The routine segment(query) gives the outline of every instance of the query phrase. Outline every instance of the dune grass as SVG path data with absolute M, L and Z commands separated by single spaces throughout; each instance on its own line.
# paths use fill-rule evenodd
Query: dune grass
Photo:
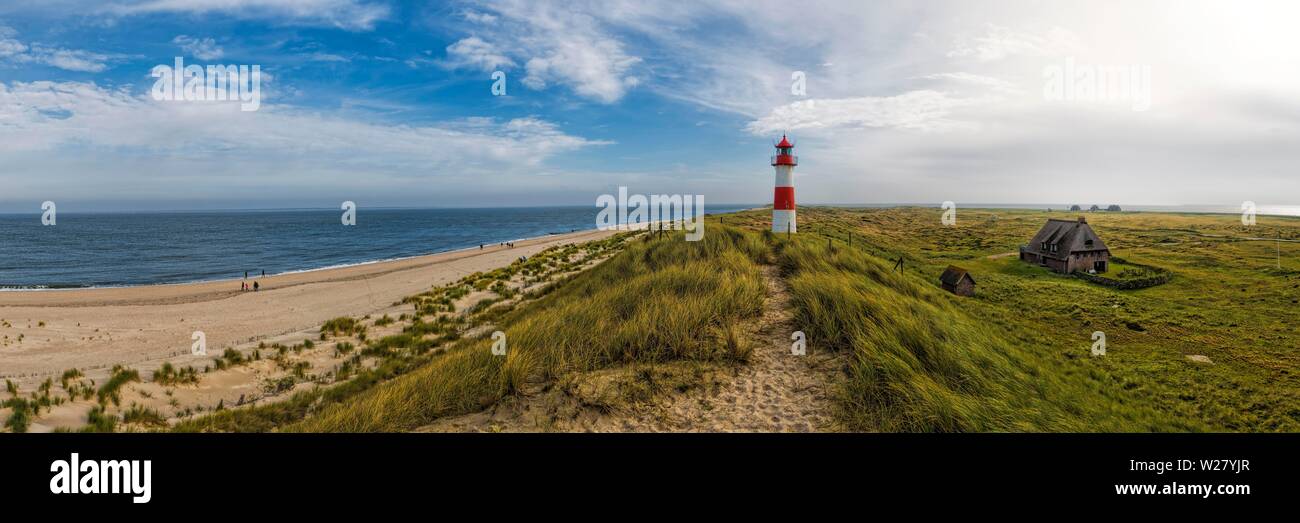
M 413 314 L 401 313 L 394 322 L 406 323 L 400 334 L 365 340 L 366 324 L 354 318 L 341 317 L 330 320 L 321 330 L 321 337 L 354 335 L 362 343 L 359 348 L 350 341 L 337 341 L 334 355 L 345 360 L 314 380 L 329 386 L 308 388 L 281 400 L 242 408 L 224 409 L 181 421 L 172 430 L 182 432 L 261 432 L 277 430 L 334 405 L 344 403 L 371 388 L 442 357 L 441 349 L 460 340 L 462 332 L 495 322 L 514 309 L 518 302 L 500 303 L 502 297 L 496 296 L 482 299 L 470 310 L 457 313 L 453 302 L 468 295 L 474 282 L 502 282 L 520 273 L 536 284 L 545 283 L 540 291 L 530 291 L 526 299 L 534 300 L 557 286 L 588 263 L 621 251 L 628 234 L 618 234 L 605 239 L 548 248 L 525 260 L 519 260 L 506 267 L 467 275 L 459 280 L 404 299 L 394 304 L 411 304 L 415 310 Z M 263 391 L 273 395 L 290 391 L 304 375 L 302 364 L 288 361 L 288 353 L 314 347 L 309 340 L 292 347 L 260 344 L 258 348 L 276 350 L 274 359 L 281 370 L 296 370 L 298 375 L 263 382 Z
M 199 381 L 198 371 L 192 366 L 187 366 L 178 368 L 169 362 L 164 362 L 158 370 L 154 372 L 153 377 L 154 382 L 164 386 L 184 384 L 193 384 Z
M 100 388 L 97 392 L 98 401 L 99 405 L 104 406 L 111 402 L 115 405 L 120 405 L 121 400 L 120 389 L 128 383 L 141 381 L 138 371 L 133 369 L 127 368 L 120 365 L 115 365 L 111 370 L 109 379 Z
M 416 428 L 446 416 L 476 411 L 533 384 L 545 384 L 566 375 L 629 364 L 651 364 L 678 361 L 723 361 L 746 356 L 728 352 L 727 333 L 731 325 L 760 313 L 764 290 L 756 262 L 767 256 L 767 248 L 757 235 L 715 226 L 698 242 L 684 242 L 681 234 L 661 239 L 645 237 L 629 242 L 623 252 L 554 288 L 541 298 L 505 314 L 495 327 L 508 335 L 506 356 L 491 355 L 492 339 L 486 336 L 464 340 L 418 369 L 384 383 L 286 428 L 293 431 L 349 432 L 402 431 Z
M 5 421 L 4 427 L 9 429 L 15 433 L 21 433 L 26 432 L 36 414 L 36 407 L 33 402 L 23 398 L 13 397 L 0 403 L 0 408 L 7 408 L 11 409 L 10 415 Z
M 122 413 L 121 419 L 123 423 L 134 424 L 158 426 L 166 426 L 166 419 L 156 410 L 133 403 L 130 407 Z

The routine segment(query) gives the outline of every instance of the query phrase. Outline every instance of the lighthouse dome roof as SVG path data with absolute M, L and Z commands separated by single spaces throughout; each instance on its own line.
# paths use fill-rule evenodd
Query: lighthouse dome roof
M 783 134 L 782 140 L 774 147 L 779 148 L 788 148 L 793 147 L 793 144 L 789 142 L 787 137 Z

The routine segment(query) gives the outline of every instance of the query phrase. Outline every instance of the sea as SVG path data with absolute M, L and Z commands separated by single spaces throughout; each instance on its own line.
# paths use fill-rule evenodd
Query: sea
M 555 234 L 594 229 L 599 208 L 592 206 L 428 209 L 358 209 L 354 226 L 342 226 L 342 210 L 258 210 L 126 213 L 57 213 L 54 225 L 43 225 L 40 211 L 27 214 L 0 214 L 0 290 L 62 289 L 184 283 L 239 278 L 250 275 L 290 273 L 412 257 Z M 714 205 L 707 207 L 706 214 L 733 212 L 760 206 L 756 204 Z

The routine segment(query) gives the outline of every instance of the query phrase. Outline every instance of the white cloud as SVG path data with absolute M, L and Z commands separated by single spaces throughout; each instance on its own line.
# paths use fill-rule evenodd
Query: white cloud
M 768 135 L 788 131 L 811 129 L 861 128 L 891 128 L 924 131 L 937 131 L 950 130 L 968 125 L 951 118 L 956 109 L 988 103 L 990 99 L 970 98 L 957 98 L 942 92 L 927 90 L 920 90 L 887 97 L 863 97 L 840 99 L 811 99 L 776 107 L 767 116 L 748 123 L 747 130 L 755 135 Z
M 489 178 L 499 184 L 513 179 L 523 185 L 555 155 L 605 143 L 567 134 L 551 123 L 534 118 L 497 119 L 479 118 L 449 121 L 426 125 L 399 125 L 326 115 L 283 105 L 264 104 L 258 112 L 241 112 L 235 103 L 165 102 L 88 82 L 0 82 L 0 167 L 0 179 L 31 173 L 23 165 L 61 164 L 79 158 L 101 162 L 102 168 L 89 179 L 79 172 L 51 173 L 39 180 L 29 178 L 15 186 L 42 185 L 46 190 L 56 179 L 129 192 L 187 194 L 194 188 L 206 188 L 219 195 L 227 183 L 257 183 L 249 176 L 261 176 L 270 186 L 309 175 L 319 183 L 354 190 L 390 190 L 370 187 L 374 178 L 470 177 Z M 138 157 L 151 160 L 141 167 Z
M 361 0 L 128 0 L 109 4 L 102 11 L 123 16 L 162 13 L 177 13 L 202 14 L 219 13 L 242 18 L 279 20 L 292 24 L 331 26 L 354 31 L 372 31 L 376 23 L 387 18 L 391 11 L 385 4 Z
M 448 47 L 446 63 L 464 67 L 484 68 L 489 63 L 501 66 L 512 66 L 522 61 L 525 73 L 522 83 L 531 89 L 543 89 L 551 85 L 564 85 L 583 97 L 607 104 L 618 101 L 641 81 L 631 71 L 642 59 L 628 53 L 624 44 L 609 32 L 589 10 L 559 2 L 505 1 L 482 5 L 484 12 L 476 12 L 477 21 L 484 21 L 483 14 L 488 14 L 496 25 L 488 29 L 498 46 L 487 46 L 484 40 L 476 36 L 470 36 Z
M 516 67 L 515 62 L 500 52 L 491 44 L 475 36 L 471 36 L 462 39 L 446 47 L 447 58 L 443 65 L 453 68 L 470 68 L 488 71 L 498 70 L 504 67 Z
M 108 62 L 115 57 L 106 54 L 49 46 L 37 43 L 27 44 L 16 39 L 16 31 L 10 28 L 0 26 L 0 60 L 20 64 L 40 64 L 77 72 L 100 72 L 108 69 Z
M 994 24 L 988 24 L 986 32 L 978 36 L 959 40 L 953 49 L 946 54 L 951 58 L 972 58 L 985 62 L 1001 60 L 1013 56 L 1060 56 L 1077 52 L 1082 46 L 1077 36 L 1066 28 L 1054 27 L 1042 34 L 1018 31 Z
M 338 54 L 319 52 L 314 52 L 305 56 L 311 61 L 324 62 L 350 62 L 351 60 L 344 56 Z
M 498 20 L 498 16 L 469 9 L 463 12 L 463 15 L 465 19 L 471 22 L 482 24 L 490 24 L 494 23 Z
M 79 50 L 57 49 L 51 49 L 39 47 L 33 47 L 35 60 L 64 70 L 84 72 L 101 72 L 108 68 L 106 62 L 110 57 L 102 54 Z
M 601 143 L 562 133 L 555 125 L 532 117 L 503 121 L 481 118 L 449 122 L 435 126 L 388 125 L 326 116 L 289 107 L 264 105 L 258 112 L 240 112 L 236 104 L 155 101 L 144 96 L 134 96 L 124 89 L 110 90 L 89 82 L 40 82 L 0 84 L 0 112 L 6 123 L 0 130 L 0 152 L 21 149 L 51 150 L 71 144 L 95 147 L 149 149 L 155 151 L 180 153 L 238 147 L 244 150 L 289 153 L 302 150 L 345 156 L 361 152 L 371 155 L 390 154 L 419 162 L 441 157 L 454 150 L 468 159 L 481 155 L 534 165 L 555 153 Z
M 579 94 L 604 103 L 612 103 L 622 98 L 628 89 L 637 85 L 639 81 L 636 77 L 625 75 L 629 68 L 641 60 L 623 54 L 615 41 L 606 39 L 586 39 L 567 35 L 551 41 L 549 50 L 543 55 L 530 58 L 525 65 L 526 76 L 523 80 L 524 85 L 537 89 L 543 88 L 550 82 L 567 84 Z
M 995 77 L 975 74 L 964 72 L 953 72 L 951 73 L 938 73 L 921 76 L 922 79 L 935 80 L 960 84 L 967 84 L 1007 93 L 1018 94 L 1025 92 L 1019 86 L 1012 82 Z
M 185 35 L 179 35 L 172 40 L 173 43 L 179 45 L 183 51 L 187 53 L 191 56 L 200 60 L 216 60 L 224 56 L 224 51 L 216 42 L 213 38 L 198 38 Z

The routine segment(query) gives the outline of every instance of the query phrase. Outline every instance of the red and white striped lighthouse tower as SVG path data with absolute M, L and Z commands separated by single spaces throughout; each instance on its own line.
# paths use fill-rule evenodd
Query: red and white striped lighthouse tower
M 778 153 L 772 157 L 771 162 L 775 169 L 775 183 L 773 207 L 772 229 L 774 233 L 797 232 L 796 215 L 793 181 L 793 168 L 797 165 L 798 159 L 793 153 L 793 145 L 784 134 L 781 141 L 775 145 Z

